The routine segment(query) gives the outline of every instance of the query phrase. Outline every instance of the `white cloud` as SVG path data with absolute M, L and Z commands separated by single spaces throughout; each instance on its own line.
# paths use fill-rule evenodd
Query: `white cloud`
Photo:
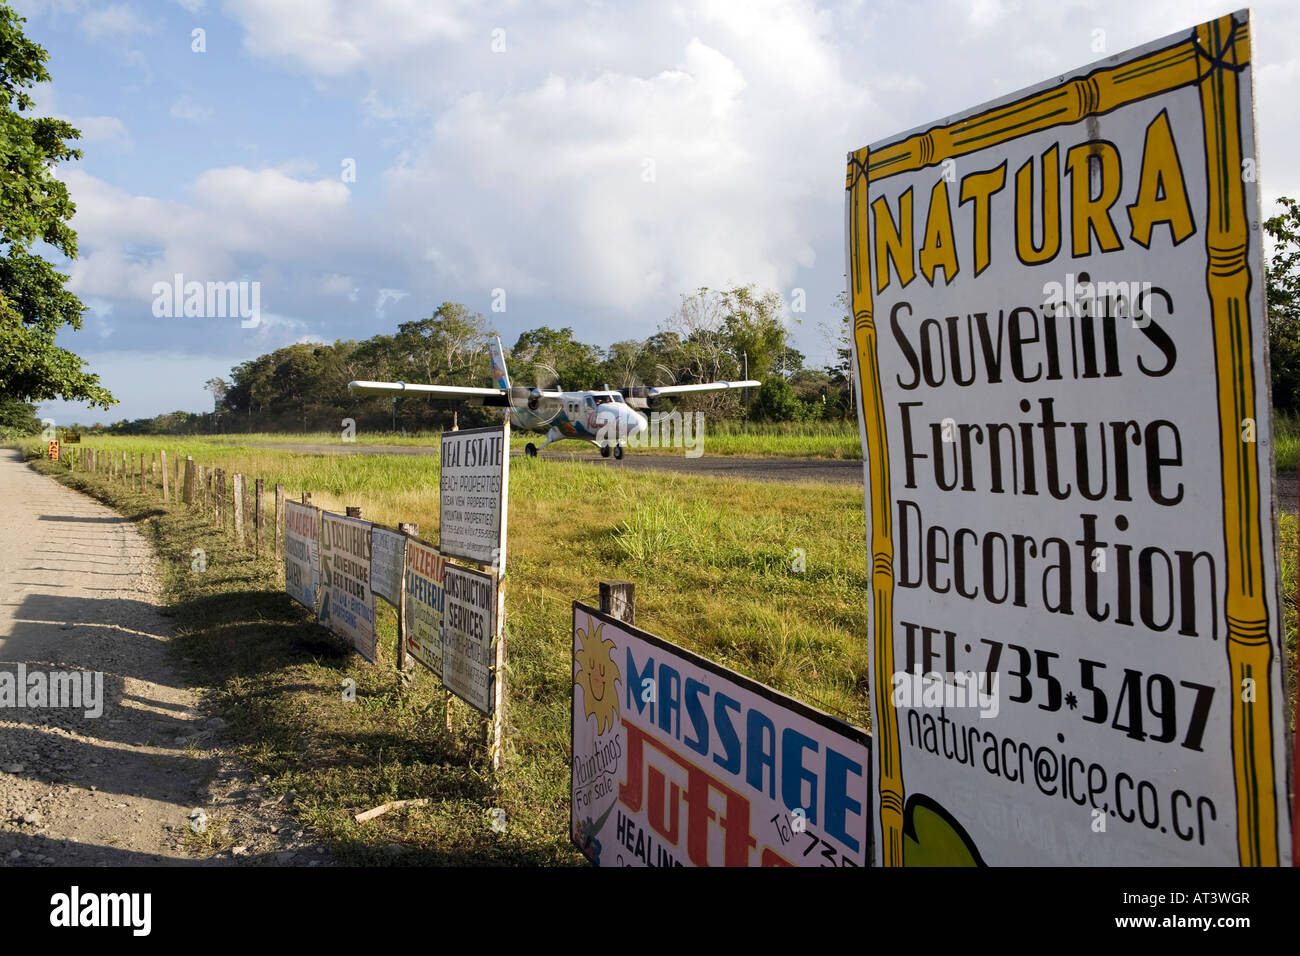
M 842 182 L 843 143 L 850 141 L 849 116 L 866 113 L 870 99 L 846 79 L 825 18 L 803 6 L 739 15 L 722 6 L 705 12 L 713 43 L 694 35 L 682 45 L 675 66 L 643 76 L 607 70 L 582 78 L 550 74 L 533 86 L 495 96 L 476 91 L 462 96 L 436 120 L 432 141 L 388 173 L 386 182 L 397 220 L 443 279 L 459 279 L 467 285 L 642 311 L 648 301 L 670 305 L 679 293 L 702 285 L 753 282 L 779 289 L 816 260 L 812 235 L 835 230 L 836 180 Z
M 347 188 L 335 180 L 297 180 L 276 169 L 249 170 L 240 166 L 208 170 L 199 176 L 192 189 L 193 201 L 186 203 L 133 195 L 73 167 L 63 178 L 78 209 L 70 225 L 78 232 L 81 256 L 70 265 L 70 288 L 77 294 L 150 301 L 153 282 L 168 281 L 178 272 L 199 281 L 232 281 L 242 279 L 252 268 L 275 271 L 281 264 L 315 268 L 322 259 L 342 252 L 343 239 L 351 233 Z M 286 281 L 276 275 L 271 283 Z
M 274 4 L 259 0 L 231 0 L 226 7 L 245 27 L 244 45 L 253 55 L 293 63 L 311 73 L 332 77 L 349 75 L 387 57 L 401 57 L 411 51 L 425 51 L 442 41 L 462 42 L 468 37 L 469 25 L 460 13 L 466 3 L 444 0 L 372 0 L 364 4 L 343 0 L 283 0 Z
M 127 4 L 112 4 L 91 11 L 82 18 L 80 26 L 82 31 L 92 39 L 117 38 L 154 33 L 157 28 L 156 24 L 143 19 Z
M 59 111 L 57 94 L 52 84 L 48 82 L 35 84 L 32 94 L 37 114 L 68 122 L 81 133 L 80 142 L 92 142 L 103 141 L 116 142 L 122 145 L 130 145 L 130 138 L 125 124 L 119 117 L 103 115 L 74 117 Z
M 81 132 L 81 142 L 109 141 L 129 142 L 129 137 L 124 123 L 116 117 L 108 116 L 84 116 L 67 119 L 71 124 Z
M 321 283 L 320 290 L 325 295 L 348 295 L 354 298 L 358 290 L 350 276 L 335 274 L 326 275 Z
M 183 95 L 172 103 L 169 111 L 172 118 L 193 122 L 206 120 L 212 115 L 210 110 L 200 106 L 188 95 Z

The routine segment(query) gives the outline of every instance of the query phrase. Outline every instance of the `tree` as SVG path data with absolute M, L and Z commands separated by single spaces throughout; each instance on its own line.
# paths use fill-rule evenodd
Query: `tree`
M 65 185 L 51 174 L 56 163 L 83 155 L 66 141 L 80 139 L 80 132 L 63 120 L 20 115 L 34 105 L 26 89 L 51 79 L 44 65 L 49 53 L 23 35 L 21 24 L 26 22 L 6 5 L 0 4 L 0 267 L 0 398 L 25 402 L 60 398 L 106 408 L 117 402 L 78 356 L 55 345 L 56 333 L 64 326 L 80 329 L 85 306 L 63 287 L 68 278 L 29 249 L 36 239 L 47 243 L 71 259 L 76 257 L 76 233 L 66 224 L 75 211 Z
M 0 436 L 7 438 L 11 436 L 28 436 L 41 432 L 42 424 L 36 414 L 36 410 L 33 405 L 8 398 L 0 398 Z
M 761 291 L 749 285 L 721 291 L 702 287 L 690 296 L 683 295 L 681 304 L 662 326 L 672 365 L 678 372 L 679 382 L 690 383 L 747 378 L 760 380 L 776 369 L 792 373 L 802 361 L 802 356 L 788 346 L 788 332 L 783 321 L 784 304 L 779 292 Z M 713 417 L 726 417 L 738 413 L 740 396 L 735 392 L 716 392 L 690 396 L 684 403 L 690 408 L 703 411 Z
M 1268 328 L 1272 400 L 1275 408 L 1289 412 L 1300 411 L 1300 202 L 1281 196 L 1277 202 L 1285 208 L 1283 213 L 1267 220 L 1263 226 L 1273 241 L 1274 248 L 1266 269 L 1266 294 L 1268 306 Z
M 836 416 L 842 419 L 856 416 L 856 397 L 854 393 L 854 370 L 855 366 L 852 315 L 847 291 L 841 291 L 836 299 L 840 309 L 840 319 L 834 326 L 821 322 L 820 327 L 824 340 L 833 352 L 835 359 L 831 365 L 826 366 L 824 370 L 829 377 L 826 413 L 827 417 Z
M 224 403 L 229 387 L 229 383 L 224 379 L 220 377 L 214 377 L 206 382 L 204 388 L 213 394 L 214 408 L 219 411 Z
M 556 386 L 546 380 L 550 375 L 537 367 L 546 365 L 557 373 L 559 386 L 566 389 L 589 389 L 601 387 L 603 357 L 598 347 L 578 342 L 574 339 L 572 327 L 565 327 L 557 330 L 545 326 L 522 332 L 511 351 L 509 368 L 512 384 Z
M 759 389 L 751 409 L 754 420 L 761 422 L 782 422 L 798 419 L 803 409 L 791 384 L 779 375 L 772 375 L 767 378 Z

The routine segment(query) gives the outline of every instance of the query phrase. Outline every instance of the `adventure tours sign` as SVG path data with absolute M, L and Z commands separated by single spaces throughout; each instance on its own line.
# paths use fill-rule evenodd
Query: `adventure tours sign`
M 848 267 L 858 376 L 871 582 L 868 603 L 873 728 L 875 860 L 878 864 L 1289 865 L 1291 856 L 1282 614 L 1278 579 L 1260 220 L 1256 181 L 1248 14 L 1240 11 L 948 119 L 882 141 L 849 154 L 846 214 Z
M 377 660 L 377 637 L 375 629 L 374 593 L 371 586 L 370 522 L 328 512 L 321 512 L 319 557 L 321 566 L 318 623 L 345 639 L 370 663 Z

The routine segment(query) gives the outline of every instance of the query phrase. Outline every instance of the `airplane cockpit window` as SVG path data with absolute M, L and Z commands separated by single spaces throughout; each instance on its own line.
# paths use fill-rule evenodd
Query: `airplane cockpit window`
M 595 402 L 591 396 L 586 396 L 585 403 L 588 408 L 595 408 Z
M 596 395 L 594 399 L 596 404 L 605 404 L 613 402 L 613 395 L 602 394 L 600 395 Z

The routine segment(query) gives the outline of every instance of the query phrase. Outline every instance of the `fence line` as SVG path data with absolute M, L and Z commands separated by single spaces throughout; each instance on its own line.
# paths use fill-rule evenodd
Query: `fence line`
M 237 546 L 261 557 L 264 548 L 276 562 L 278 575 L 285 574 L 286 512 L 287 493 L 283 483 L 275 483 L 271 521 L 265 521 L 265 479 L 200 464 L 190 455 L 182 456 L 178 450 L 170 454 L 172 469 L 169 482 L 167 450 L 157 451 L 154 466 L 146 463 L 146 453 L 140 453 L 140 470 L 135 473 L 133 457 L 123 450 L 121 457 L 102 449 L 83 447 L 60 462 L 75 470 L 79 461 L 82 470 L 108 481 L 147 493 L 157 494 L 162 502 L 205 518 L 214 527 L 230 535 Z M 399 685 L 404 685 L 404 674 L 416 661 L 406 653 L 405 598 L 397 601 L 397 672 Z M 448 732 L 452 732 L 454 699 L 450 691 L 445 689 L 443 704 Z M 408 537 L 418 538 L 418 524 L 400 521 L 395 530 Z M 495 768 L 499 765 L 500 742 L 487 744 Z M 346 506 L 343 510 L 348 517 L 362 518 L 362 507 Z M 301 504 L 312 507 L 312 492 L 300 492 Z M 486 726 L 490 742 L 493 725 L 490 717 Z M 504 680 L 504 670 L 499 670 L 497 680 Z

